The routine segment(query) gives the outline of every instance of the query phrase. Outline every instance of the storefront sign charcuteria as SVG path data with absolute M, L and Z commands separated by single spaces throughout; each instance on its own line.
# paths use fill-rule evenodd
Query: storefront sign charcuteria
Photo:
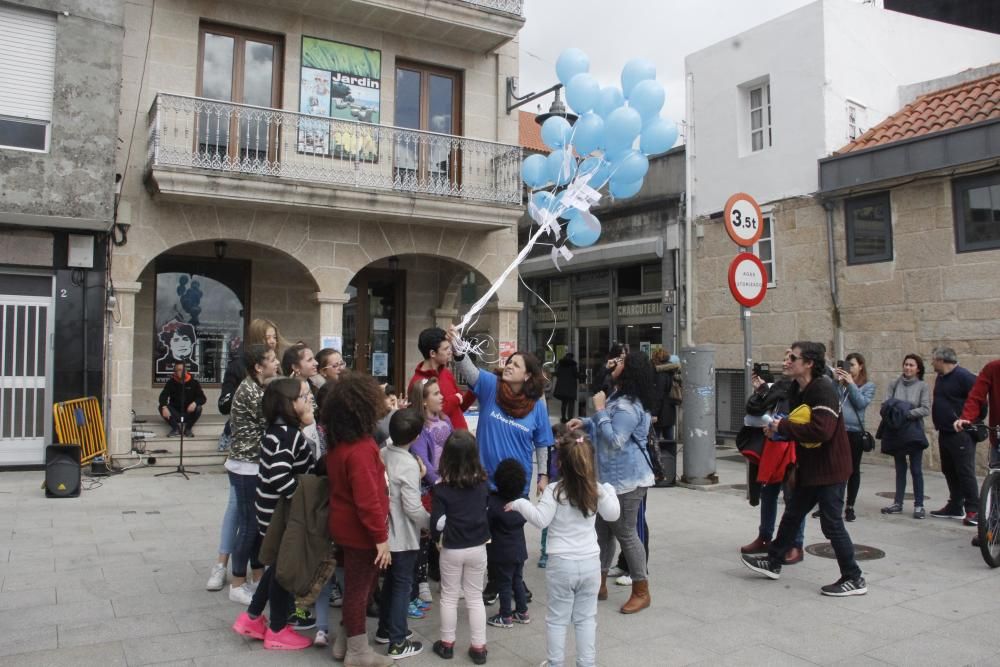
M 651 302 L 623 303 L 617 305 L 617 315 L 620 317 L 636 317 L 660 315 L 662 312 L 663 306 L 660 301 L 655 301 Z

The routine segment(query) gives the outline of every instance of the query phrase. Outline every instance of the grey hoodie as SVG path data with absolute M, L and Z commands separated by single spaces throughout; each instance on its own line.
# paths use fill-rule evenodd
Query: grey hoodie
M 389 536 L 389 552 L 411 551 L 420 549 L 420 529 L 428 529 L 430 516 L 423 506 L 420 494 L 420 473 L 418 461 L 408 450 L 391 444 L 384 447 L 380 452 L 386 471 L 390 491 Z

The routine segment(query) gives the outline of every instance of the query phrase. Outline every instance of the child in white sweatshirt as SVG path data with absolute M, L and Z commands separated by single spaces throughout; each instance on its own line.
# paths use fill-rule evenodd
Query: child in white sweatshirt
M 608 523 L 618 520 L 620 508 L 614 488 L 597 482 L 593 448 L 583 431 L 573 431 L 564 435 L 558 442 L 558 462 L 561 479 L 545 488 L 537 506 L 522 498 L 507 504 L 506 509 L 519 512 L 531 525 L 547 530 L 547 549 L 548 561 L 546 571 L 548 606 L 546 614 L 548 667 L 563 667 L 565 660 L 565 639 L 567 627 L 572 620 L 575 627 L 577 654 L 576 664 L 580 667 L 591 667 L 596 664 L 596 630 L 597 598 L 601 576 L 600 553 L 595 528 L 595 519 L 598 512 Z

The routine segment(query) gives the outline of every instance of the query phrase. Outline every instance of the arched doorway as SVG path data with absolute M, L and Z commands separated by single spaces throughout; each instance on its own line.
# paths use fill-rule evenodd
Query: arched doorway
M 489 289 L 490 283 L 482 273 L 463 263 L 429 255 L 405 254 L 381 259 L 366 266 L 353 277 L 347 289 L 348 302 L 343 305 L 343 352 L 345 361 L 352 370 L 373 375 L 379 382 L 392 384 L 401 389 L 405 387 L 414 367 L 422 360 L 416 343 L 421 330 L 433 326 L 447 327 Z M 497 299 L 495 295 L 474 330 L 498 337 Z

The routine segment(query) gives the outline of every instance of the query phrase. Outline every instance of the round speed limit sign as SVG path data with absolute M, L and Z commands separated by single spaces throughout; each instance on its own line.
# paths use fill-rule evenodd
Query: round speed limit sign
M 724 219 L 727 232 L 734 242 L 743 247 L 749 247 L 755 244 L 762 234 L 762 216 L 760 208 L 754 198 L 745 193 L 736 193 L 727 200 L 724 212 Z

